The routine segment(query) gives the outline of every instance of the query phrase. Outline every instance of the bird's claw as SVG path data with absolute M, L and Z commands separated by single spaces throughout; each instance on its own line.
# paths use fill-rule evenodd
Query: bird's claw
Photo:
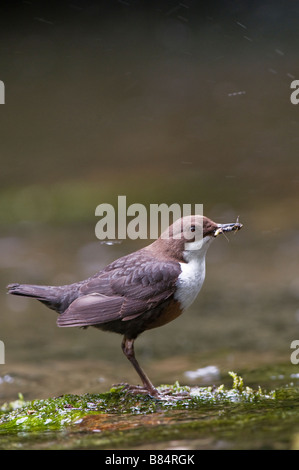
M 161 400 L 173 400 L 173 401 L 181 399 L 186 399 L 191 398 L 190 394 L 186 391 L 175 392 L 170 388 L 163 388 L 162 390 L 158 390 L 154 388 L 150 390 L 143 386 L 137 385 L 132 385 L 125 383 L 120 383 L 113 386 L 121 387 L 125 392 L 129 394 L 131 393 L 135 395 L 141 394 L 142 395 L 148 395 L 151 397 Z

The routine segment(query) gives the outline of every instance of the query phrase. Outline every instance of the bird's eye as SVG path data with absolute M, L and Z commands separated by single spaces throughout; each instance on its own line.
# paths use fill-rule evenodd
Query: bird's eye
M 195 232 L 195 225 L 192 225 L 190 228 L 191 232 Z

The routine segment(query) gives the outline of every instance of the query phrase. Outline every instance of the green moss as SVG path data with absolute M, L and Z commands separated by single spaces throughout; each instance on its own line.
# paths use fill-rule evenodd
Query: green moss
M 103 394 L 68 395 L 42 400 L 25 401 L 21 394 L 16 401 L 2 405 L 0 411 L 0 449 L 166 449 L 177 448 L 196 449 L 212 448 L 257 449 L 289 449 L 298 448 L 298 410 L 299 388 L 292 383 L 284 385 L 271 392 L 262 391 L 260 387 L 251 388 L 245 385 L 241 376 L 231 372 L 232 385 L 213 387 L 185 387 L 176 382 L 172 385 L 162 385 L 158 388 L 163 398 L 158 399 L 143 395 L 135 395 L 121 387 L 115 387 Z
M 222 384 L 219 388 L 207 387 L 183 387 L 178 384 L 159 386 L 159 392 L 167 394 L 159 400 L 146 395 L 136 395 L 126 391 L 123 387 L 112 388 L 109 392 L 101 394 L 86 394 L 81 396 L 68 394 L 61 397 L 44 400 L 36 400 L 28 402 L 20 395 L 18 400 L 2 406 L 0 412 L 0 432 L 29 431 L 60 430 L 78 421 L 88 415 L 108 413 L 121 415 L 130 414 L 136 415 L 147 414 L 169 410 L 191 410 L 202 409 L 202 405 L 211 405 L 260 402 L 274 398 L 274 393 L 266 394 L 260 390 L 255 390 L 244 386 L 242 378 L 233 373 L 229 373 L 233 378 L 233 389 L 226 389 Z

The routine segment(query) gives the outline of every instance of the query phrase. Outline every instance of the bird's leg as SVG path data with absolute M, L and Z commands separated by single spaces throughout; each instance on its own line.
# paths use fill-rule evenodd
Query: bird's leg
M 122 342 L 122 348 L 123 352 L 127 358 L 131 363 L 135 369 L 142 381 L 143 385 L 143 387 L 147 390 L 150 395 L 155 397 L 159 397 L 159 394 L 157 390 L 151 382 L 147 376 L 141 368 L 136 358 L 135 359 L 134 346 L 134 339 L 128 339 L 125 335 Z

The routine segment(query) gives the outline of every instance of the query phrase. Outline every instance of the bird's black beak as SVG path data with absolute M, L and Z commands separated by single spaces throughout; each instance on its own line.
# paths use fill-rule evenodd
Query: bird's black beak
M 234 232 L 240 230 L 243 226 L 243 224 L 239 223 L 239 219 L 236 219 L 238 220 L 234 223 L 222 224 L 217 224 L 217 227 L 214 232 L 214 237 L 217 237 L 220 233 L 224 233 L 234 231 Z

